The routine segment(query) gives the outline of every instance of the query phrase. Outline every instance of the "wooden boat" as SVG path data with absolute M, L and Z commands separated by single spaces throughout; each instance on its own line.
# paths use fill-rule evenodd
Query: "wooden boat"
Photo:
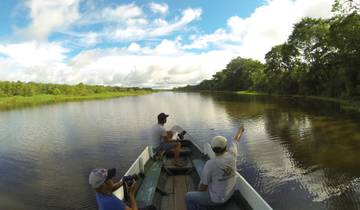
M 173 154 L 169 153 L 160 158 L 154 158 L 153 150 L 150 146 L 146 147 L 140 155 L 131 166 L 125 175 L 144 174 L 137 181 L 137 188 L 136 199 L 139 207 L 152 207 L 148 209 L 167 210 L 186 210 L 185 201 L 185 196 L 186 192 L 196 190 L 200 180 L 200 174 L 207 160 L 215 156 L 209 144 L 204 144 L 203 150 L 196 144 L 189 134 L 186 134 L 184 140 L 181 141 L 182 146 L 181 157 L 186 160 L 187 164 L 183 167 L 176 167 L 172 165 Z M 266 210 L 272 209 L 266 202 L 246 181 L 238 172 L 237 175 L 236 191 L 229 201 L 222 206 L 210 209 L 233 210 L 243 209 Z M 113 193 L 120 199 L 126 200 L 126 195 L 123 186 Z M 178 126 L 174 126 L 172 130 L 180 133 L 182 129 Z

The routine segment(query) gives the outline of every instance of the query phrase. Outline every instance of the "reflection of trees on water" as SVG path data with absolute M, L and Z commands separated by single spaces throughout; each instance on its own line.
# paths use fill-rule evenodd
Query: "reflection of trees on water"
M 252 119 L 257 118 L 261 116 L 265 109 L 269 109 L 273 106 L 273 102 L 270 100 L 266 100 L 266 97 L 246 95 L 240 95 L 229 93 L 202 93 L 203 96 L 207 96 L 211 97 L 216 105 L 224 109 L 227 114 L 234 119 L 242 119 L 246 118 L 247 119 L 251 118 Z
M 357 160 L 360 156 L 360 126 L 356 121 L 358 116 L 350 115 L 343 112 L 338 104 L 313 100 L 306 100 L 294 98 L 257 96 L 241 96 L 219 93 L 210 96 L 218 107 L 224 109 L 235 125 L 237 121 L 251 121 L 253 125 L 259 128 L 264 124 L 264 136 L 268 137 L 268 141 L 274 142 L 273 147 L 278 152 L 263 151 L 272 147 L 270 143 L 260 141 L 246 146 L 251 148 L 251 155 L 256 161 L 257 167 L 261 170 L 265 168 L 271 171 L 267 174 L 271 177 L 277 174 L 280 175 L 279 185 L 290 176 L 296 178 L 297 182 L 308 190 L 316 201 L 322 201 L 326 202 L 325 206 L 331 206 L 337 209 L 354 209 L 354 205 L 359 202 L 356 196 L 359 194 L 358 183 L 355 178 L 360 176 L 360 164 Z M 260 154 L 258 153 L 265 152 L 271 156 Z M 284 173 L 278 174 L 281 169 Z M 282 161 L 281 157 L 287 159 Z
M 271 109 L 264 112 L 265 123 L 267 132 L 272 136 L 276 136 L 289 151 L 297 167 L 306 169 L 311 168 L 315 165 L 329 170 L 333 173 L 339 172 L 342 173 L 346 172 L 351 176 L 360 176 L 360 162 L 356 160 L 360 155 L 358 152 L 360 148 L 360 133 L 358 125 L 349 120 L 340 120 L 329 117 L 319 117 L 315 116 L 309 117 L 307 115 L 300 113 L 283 112 L 276 109 Z
M 360 125 L 349 117 L 354 117 L 341 113 L 339 104 L 312 100 L 307 100 L 294 98 L 259 96 L 248 96 L 220 93 L 211 95 L 217 105 L 222 107 L 232 119 L 256 118 L 261 117 L 264 119 L 265 127 L 267 132 L 270 136 L 277 137 L 281 142 L 289 151 L 297 167 L 305 169 L 313 168 L 316 165 L 322 168 L 326 168 L 334 172 L 347 173 L 351 176 L 360 176 L 360 161 L 356 161 L 360 156 Z
M 360 176 L 360 163 L 358 159 L 360 155 L 358 152 L 360 148 L 359 141 L 360 132 L 359 125 L 349 120 L 339 119 L 331 117 L 317 116 L 309 116 L 303 113 L 297 112 L 282 111 L 281 109 L 269 109 L 264 112 L 264 116 L 266 132 L 272 137 L 280 142 L 287 150 L 295 167 L 303 169 L 305 172 L 298 177 L 306 183 L 308 189 L 319 196 L 325 198 L 329 198 L 334 195 L 338 195 L 337 200 L 332 206 L 340 205 L 344 209 L 344 203 L 350 206 L 354 204 L 354 197 L 357 193 L 354 189 L 354 179 Z

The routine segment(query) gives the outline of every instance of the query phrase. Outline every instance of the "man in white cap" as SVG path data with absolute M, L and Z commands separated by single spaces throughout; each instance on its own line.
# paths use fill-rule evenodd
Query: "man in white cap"
M 101 168 L 97 168 L 92 170 L 89 176 L 89 183 L 96 192 L 96 198 L 99 210 L 138 210 L 137 204 L 135 198 L 135 182 L 131 186 L 127 186 L 130 203 L 130 207 L 126 206 L 122 201 L 112 193 L 122 185 L 122 181 L 114 183 L 112 180 L 116 173 L 116 168 L 109 169 Z
M 188 192 L 185 197 L 187 210 L 194 210 L 205 209 L 210 206 L 219 206 L 225 203 L 233 194 L 235 190 L 236 178 L 236 172 L 237 144 L 240 140 L 245 128 L 240 127 L 235 136 L 233 141 L 228 142 L 226 138 L 222 136 L 217 136 L 212 139 L 211 144 L 212 149 L 215 153 L 216 157 L 207 161 L 203 169 L 198 190 L 193 192 Z

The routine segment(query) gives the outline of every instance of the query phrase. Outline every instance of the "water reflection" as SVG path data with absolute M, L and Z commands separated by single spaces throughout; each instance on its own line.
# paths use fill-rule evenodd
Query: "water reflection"
M 270 200 L 273 207 L 277 209 L 295 209 L 299 208 L 312 209 L 359 209 L 359 176 L 360 162 L 358 162 L 360 138 L 358 115 L 353 113 L 345 113 L 341 111 L 339 105 L 332 103 L 326 103 L 319 101 L 304 101 L 292 98 L 274 98 L 262 96 L 258 97 L 251 96 L 245 97 L 241 96 L 217 94 L 213 96 L 218 105 L 226 110 L 233 120 L 246 124 L 247 130 L 246 143 L 242 144 L 240 149 L 242 153 L 241 166 L 242 172 L 257 190 Z
M 163 92 L 150 95 L 95 101 L 69 103 L 0 112 L 0 187 L 0 209 L 95 209 L 94 195 L 87 183 L 88 172 L 94 167 L 118 167 L 119 177 L 123 174 L 140 152 L 148 143 L 148 129 L 156 120 L 156 115 L 160 112 L 170 113 L 168 125 L 180 124 L 188 130 L 200 143 L 208 141 L 215 135 L 223 135 L 231 139 L 239 125 L 244 124 L 246 129 L 240 148 L 239 169 L 243 175 L 270 204 L 275 209 L 360 209 L 360 179 L 359 155 L 360 139 L 360 121 L 359 115 L 343 112 L 337 104 L 310 100 L 278 97 L 252 96 L 241 96 L 232 94 L 184 93 Z

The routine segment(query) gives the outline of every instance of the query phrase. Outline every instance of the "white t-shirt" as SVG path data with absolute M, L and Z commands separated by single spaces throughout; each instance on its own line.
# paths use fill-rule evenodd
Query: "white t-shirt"
M 210 196 L 211 200 L 216 203 L 223 203 L 227 201 L 233 194 L 235 190 L 236 180 L 236 164 L 237 150 L 237 146 L 236 142 L 232 141 L 228 144 L 227 150 L 224 154 L 207 161 L 203 169 L 200 184 L 208 185 L 208 189 Z
M 153 125 L 151 130 L 152 134 L 152 144 L 153 148 L 155 148 L 159 146 L 163 139 L 166 135 L 166 131 L 163 125 L 158 124 L 154 124 L 156 125 Z

